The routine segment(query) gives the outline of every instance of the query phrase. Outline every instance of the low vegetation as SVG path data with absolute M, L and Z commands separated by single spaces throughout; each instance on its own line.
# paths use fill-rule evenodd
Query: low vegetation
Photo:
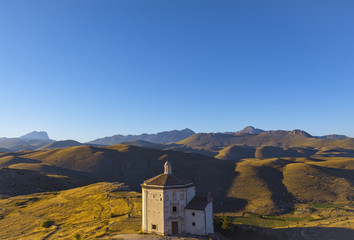
M 141 195 L 135 192 L 125 191 L 120 191 L 123 185 L 116 183 L 106 183 L 102 182 L 87 186 L 58 192 L 55 195 L 51 193 L 41 193 L 15 197 L 0 200 L 0 214 L 4 215 L 4 219 L 0 220 L 0 239 L 44 239 L 48 235 L 52 239 L 60 238 L 67 239 L 94 239 L 100 236 L 108 235 L 112 232 L 139 232 L 141 225 Z M 22 200 L 24 204 L 17 206 L 12 203 Z M 38 201 L 30 201 L 30 199 L 36 197 Z M 115 213 L 115 217 L 111 218 L 111 213 Z
M 42 227 L 47 228 L 52 227 L 50 226 L 54 225 L 54 221 L 50 220 L 48 220 L 44 221 L 41 225 Z

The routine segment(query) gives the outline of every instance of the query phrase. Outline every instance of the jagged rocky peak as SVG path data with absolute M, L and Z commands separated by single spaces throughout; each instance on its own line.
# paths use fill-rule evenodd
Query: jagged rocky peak
M 256 128 L 255 128 L 252 126 L 248 126 L 246 127 L 242 130 L 236 133 L 241 134 L 258 134 L 264 132 L 264 130 Z
M 37 140 L 49 140 L 49 136 L 48 136 L 47 132 L 43 131 L 35 131 L 31 132 L 20 137 L 20 139 Z
M 295 135 L 300 135 L 308 137 L 312 137 L 310 134 L 302 130 L 298 129 L 295 129 L 291 131 L 290 134 Z

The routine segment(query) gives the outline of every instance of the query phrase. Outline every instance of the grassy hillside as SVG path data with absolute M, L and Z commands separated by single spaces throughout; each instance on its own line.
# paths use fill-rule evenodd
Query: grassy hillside
M 237 164 L 236 171 L 239 174 L 234 181 L 229 190 L 228 196 L 247 200 L 246 211 L 254 212 L 260 214 L 283 213 L 292 211 L 296 204 L 310 202 L 314 203 L 327 202 L 332 202 L 346 203 L 351 202 L 354 198 L 354 191 L 353 187 L 354 181 L 354 159 L 350 158 L 323 158 L 319 159 L 307 158 L 275 158 L 262 160 L 248 159 L 242 161 Z
M 103 148 L 99 147 L 81 146 L 61 149 L 0 154 L 0 180 L 5 183 L 0 186 L 0 194 L 8 196 L 70 188 L 99 181 L 112 181 L 124 183 L 130 186 L 132 190 L 140 191 L 140 184 L 145 180 L 163 172 L 163 164 L 168 159 L 172 164 L 174 173 L 181 175 L 193 181 L 201 195 L 211 191 L 215 200 L 215 212 L 228 212 L 249 211 L 264 214 L 280 213 L 292 211 L 296 203 L 307 202 L 350 202 L 354 197 L 353 189 L 354 163 L 354 158 L 338 157 L 303 157 L 263 158 L 259 159 L 249 158 L 238 159 L 238 161 L 225 161 L 198 154 L 184 153 L 176 151 L 170 151 L 120 144 Z M 226 155 L 241 149 L 246 154 L 253 153 L 254 149 L 234 147 L 224 154 Z
M 47 150 L 51 149 L 66 148 L 75 146 L 79 146 L 84 145 L 76 141 L 72 140 L 64 140 L 62 141 L 56 141 L 48 144 L 37 149 L 35 150 Z
M 141 189 L 140 184 L 145 180 L 163 172 L 163 165 L 167 159 L 172 163 L 173 172 L 190 179 L 196 184 L 198 193 L 203 195 L 210 191 L 214 198 L 214 210 L 216 214 L 233 216 L 233 223 L 255 225 L 260 227 L 313 226 L 342 226 L 353 229 L 354 169 L 354 157 L 339 157 L 344 149 L 334 148 L 309 149 L 315 153 L 310 157 L 296 156 L 306 150 L 300 148 L 231 146 L 219 151 L 218 159 L 200 154 L 141 147 L 123 144 L 106 147 L 80 146 L 61 149 L 7 153 L 0 153 L 0 196 L 5 199 L 0 200 L 0 235 L 0 239 L 43 239 L 58 238 L 69 239 L 78 234 L 84 239 L 89 239 L 113 232 L 126 231 L 138 231 L 140 227 L 140 217 L 141 199 L 138 193 Z M 99 181 L 122 182 L 136 192 L 115 192 L 122 186 L 116 183 L 96 183 Z M 274 153 L 281 154 L 292 153 L 294 157 L 286 157 L 268 158 Z M 54 225 L 48 228 L 40 226 L 47 220 L 54 220 Z M 259 158 L 245 158 L 258 153 Z M 127 213 L 134 217 L 129 219 Z M 215 152 L 216 147 L 209 150 Z M 62 189 L 71 189 L 59 192 Z
M 256 149 L 251 147 L 245 146 L 228 146 L 230 147 L 226 147 L 219 151 L 215 158 L 226 160 L 238 160 L 246 158 L 254 158 L 255 156 Z
M 133 190 L 140 191 L 140 184 L 145 180 L 163 172 L 163 164 L 167 159 L 172 163 L 174 172 L 190 179 L 200 186 L 198 190 L 205 194 L 212 189 L 216 199 L 223 199 L 226 194 L 228 186 L 234 177 L 235 163 L 230 161 L 222 161 L 199 154 L 191 154 L 174 151 L 169 151 L 146 148 L 128 145 L 115 145 L 103 148 L 84 146 L 42 151 L 36 151 L 17 153 L 9 153 L 6 155 L 0 155 L 0 167 L 7 167 L 2 171 L 28 171 L 35 172 L 40 175 L 51 176 L 62 176 L 61 180 L 69 184 L 68 180 L 74 186 L 78 186 L 99 181 L 114 181 L 123 182 L 130 186 Z M 14 186 L 12 193 L 6 192 L 6 195 L 15 196 L 30 184 L 32 184 L 28 191 L 35 192 L 36 187 L 43 190 L 52 190 L 39 186 L 40 182 L 34 181 L 19 180 Z M 15 179 L 26 179 L 23 175 L 18 174 Z
M 40 193 L 14 197 L 6 199 L 0 199 L 0 239 L 18 240 L 37 239 L 106 239 L 122 233 L 138 233 L 141 227 L 141 194 L 125 190 L 125 186 L 118 183 L 106 183 L 102 182 L 86 186 L 63 191 Z M 283 239 L 284 235 L 290 236 L 294 239 L 302 239 L 301 231 L 312 226 L 320 235 L 321 239 L 338 239 L 348 239 L 354 228 L 354 204 L 314 203 L 298 203 L 295 210 L 286 214 L 274 216 L 268 216 L 252 213 L 246 213 L 235 215 L 231 218 L 233 223 L 239 225 L 240 230 L 236 231 L 244 237 L 239 239 L 259 239 L 264 235 L 264 231 Z M 258 230 L 254 233 L 248 233 L 249 225 L 267 229 L 262 232 Z
M 0 239 L 63 239 L 74 239 L 74 235 L 79 236 L 83 239 L 91 239 L 108 234 L 112 231 L 119 232 L 138 232 L 141 225 L 141 195 L 135 192 L 118 191 L 122 189 L 122 184 L 114 183 L 98 183 L 87 186 L 58 192 L 46 193 L 41 193 L 15 197 L 0 200 Z M 47 222 L 52 221 L 53 225 L 48 227 L 43 227 L 43 223 Z

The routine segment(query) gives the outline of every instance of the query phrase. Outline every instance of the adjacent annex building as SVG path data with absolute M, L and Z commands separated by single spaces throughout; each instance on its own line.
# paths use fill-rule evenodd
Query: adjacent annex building
M 206 235 L 214 233 L 213 220 L 213 207 L 211 193 L 206 197 L 196 196 L 196 190 L 195 186 L 190 180 L 172 173 L 172 168 L 170 163 L 166 162 L 164 166 L 164 173 L 147 180 L 142 185 L 142 232 L 161 234 L 164 235 L 188 234 L 199 235 Z

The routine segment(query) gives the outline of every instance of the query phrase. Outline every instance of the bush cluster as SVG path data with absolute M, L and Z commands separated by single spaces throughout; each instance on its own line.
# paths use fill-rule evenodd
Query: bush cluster
M 55 222 L 51 220 L 47 220 L 43 222 L 41 226 L 45 228 L 47 228 L 51 227 L 54 223 Z

